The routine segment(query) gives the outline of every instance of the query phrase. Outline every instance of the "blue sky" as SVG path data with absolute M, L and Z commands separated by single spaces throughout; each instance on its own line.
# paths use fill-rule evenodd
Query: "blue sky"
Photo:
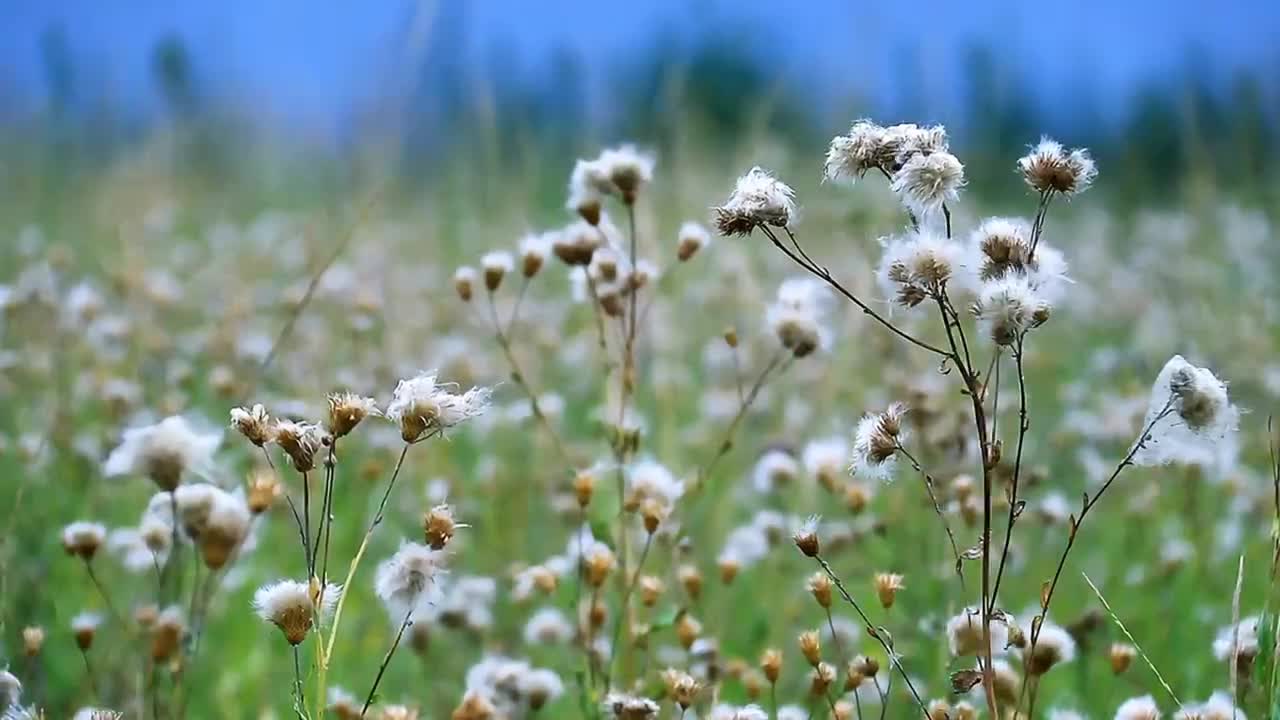
M 717 26 L 758 28 L 751 38 L 753 50 L 775 63 L 780 76 L 836 99 L 855 93 L 877 102 L 893 98 L 891 64 L 910 54 L 925 72 L 926 95 L 947 97 L 961 50 L 974 41 L 991 42 L 1001 60 L 1035 81 L 1043 96 L 1069 102 L 1072 89 L 1087 84 L 1108 107 L 1144 82 L 1187 74 L 1189 49 L 1225 78 L 1237 68 L 1254 68 L 1274 78 L 1280 70 L 1280 2 L 1185 0 L 1026 2 L 837 2 L 833 0 L 652 0 L 632 2 L 549 0 L 365 0 L 225 0 L 201 2 L 174 0 L 0 0 L 5 31 L 0 42 L 0 98 L 12 107 L 37 107 L 43 94 L 38 40 L 45 27 L 61 26 L 81 70 L 79 82 L 142 109 L 154 103 L 147 56 L 157 37 L 177 33 L 187 44 L 204 76 L 217 79 L 206 88 L 224 101 L 270 121 L 322 129 L 341 124 L 351 111 L 385 90 L 399 64 L 414 56 L 413 37 L 429 38 L 421 48 L 446 40 L 444 26 L 461 32 L 477 56 L 498 47 L 529 68 L 554 49 L 567 48 L 579 54 L 593 71 L 597 99 L 608 70 L 649 44 L 659 28 L 693 36 Z

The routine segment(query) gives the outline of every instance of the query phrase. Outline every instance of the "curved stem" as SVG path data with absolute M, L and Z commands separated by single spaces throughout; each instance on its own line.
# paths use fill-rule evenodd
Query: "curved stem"
M 624 624 L 629 624 L 628 615 L 629 603 L 652 545 L 654 534 L 649 532 L 636 566 L 627 585 L 624 590 L 621 600 L 619 614 L 612 637 L 610 657 L 604 674 L 606 694 L 611 687 L 613 666 L 615 658 L 620 654 L 618 646 Z
M 945 357 L 950 354 L 947 351 L 915 337 L 898 328 L 835 280 L 827 268 L 807 261 L 793 252 L 782 243 L 774 232 L 766 226 L 760 227 L 778 249 L 807 271 L 824 281 L 839 293 L 855 304 L 867 315 L 899 337 L 921 348 Z
M 1015 454 L 1014 469 L 1011 484 L 1007 522 L 1000 559 L 989 603 L 989 610 L 994 611 L 1004 571 L 1007 563 L 1013 529 L 1021 512 L 1018 496 L 1025 436 L 1029 428 L 1027 396 L 1023 362 L 1023 345 L 1024 337 L 1019 337 L 1014 347 L 1013 353 L 1018 382 L 1019 396 L 1019 428 Z
M 412 607 L 406 614 L 399 628 L 392 645 L 388 650 L 379 668 L 378 672 L 366 698 L 360 714 L 361 719 L 365 716 L 375 696 L 378 687 L 392 658 L 398 647 L 405 631 L 412 623 Z
M 861 607 L 848 592 L 840 578 L 836 575 L 825 559 L 820 554 L 813 557 L 831 579 L 845 601 L 853 607 L 863 622 L 869 635 L 879 643 L 886 653 L 887 658 L 893 668 L 897 670 L 904 680 L 925 717 L 929 717 L 928 709 L 912 683 L 897 654 L 890 643 L 882 637 L 881 633 L 877 630 Z
M 928 472 L 924 470 L 916 458 L 899 443 L 897 449 L 903 456 L 907 458 L 914 470 L 922 476 L 929 496 L 932 502 L 936 514 L 944 529 L 949 540 L 955 562 L 955 568 L 963 591 L 964 585 L 964 579 L 962 571 L 962 560 L 960 551 L 953 532 L 945 516 L 935 492 L 935 481 Z

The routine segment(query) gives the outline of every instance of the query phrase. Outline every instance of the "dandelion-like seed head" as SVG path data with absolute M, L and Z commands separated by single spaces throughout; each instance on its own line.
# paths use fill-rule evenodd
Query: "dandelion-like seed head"
M 257 515 L 267 511 L 271 508 L 283 493 L 283 487 L 276 472 L 272 469 L 267 467 L 255 467 L 249 474 L 246 480 L 247 504 L 250 512 Z
M 291 645 L 299 645 L 319 619 L 317 610 L 308 584 L 290 580 L 283 580 L 260 587 L 254 594 L 253 608 L 260 618 L 277 626 Z M 338 592 L 326 588 L 324 596 L 326 602 L 336 602 Z M 331 595 L 333 600 L 329 601 Z
M 520 244 L 521 275 L 527 279 L 536 276 L 544 265 L 560 233 L 554 231 L 539 233 L 529 233 L 522 238 Z
M 98 629 L 101 625 L 103 619 L 100 614 L 91 612 L 81 612 L 72 618 L 70 625 L 78 647 L 82 650 L 87 650 L 91 648 Z
M 91 560 L 105 541 L 107 533 L 105 526 L 99 523 L 83 521 L 76 521 L 65 526 L 62 532 L 62 544 L 66 554 L 78 557 L 86 561 Z
M 1083 192 L 1091 185 L 1097 174 L 1096 166 L 1088 151 L 1084 149 L 1067 150 L 1059 143 L 1048 138 L 1042 138 L 1040 142 L 1032 148 L 1028 154 L 1017 161 L 1018 169 L 1026 182 L 1033 190 L 1042 193 L 1055 192 L 1070 196 Z
M 677 234 L 677 259 L 681 262 L 686 262 L 696 255 L 700 250 L 708 245 L 711 239 L 709 231 L 701 224 L 693 221 L 686 221 L 680 227 Z
M 884 412 L 865 414 L 854 430 L 853 453 L 850 468 L 854 474 L 881 480 L 891 479 L 896 466 L 898 450 L 904 439 L 905 430 L 902 421 L 908 409 L 904 403 L 892 403 Z
M 898 304 L 904 307 L 915 307 L 928 298 L 940 298 L 960 264 L 964 249 L 958 242 L 926 230 L 922 230 L 885 241 L 885 248 L 877 272 L 877 277 L 883 291 Z
M 252 516 L 243 496 L 219 491 L 208 514 L 202 531 L 199 536 L 198 546 L 206 566 L 215 571 L 224 567 L 248 536 Z
M 848 134 L 837 136 L 831 140 L 824 165 L 824 180 L 852 182 L 864 176 L 868 170 L 883 168 L 893 163 L 896 152 L 886 156 L 886 149 L 888 136 L 885 128 L 866 120 L 859 120 L 853 123 Z
M 424 537 L 427 544 L 434 550 L 442 550 L 451 540 L 458 529 L 466 526 L 455 521 L 453 509 L 449 504 L 441 504 L 435 506 L 425 513 L 423 520 Z
M 899 574 L 882 572 L 875 575 L 873 581 L 877 596 L 883 608 L 890 609 L 894 603 L 898 592 L 905 588 L 903 575 Z
M 972 308 L 972 312 L 993 342 L 1002 346 L 1015 345 L 1030 330 L 1039 327 L 1049 320 L 1051 309 L 1049 302 L 1036 291 L 1026 277 L 1016 275 L 984 283 Z
M 461 266 L 456 269 L 453 276 L 453 280 L 455 291 L 459 297 L 464 302 L 470 302 L 474 294 L 474 290 L 478 277 L 478 273 L 475 268 L 468 266 Z
M 792 539 L 798 549 L 805 555 L 809 557 L 816 557 L 820 554 L 821 546 L 818 531 L 820 519 L 817 515 L 810 515 L 793 533 Z
M 1115 716 L 1115 720 L 1159 720 L 1161 716 L 1159 709 L 1154 699 L 1150 694 L 1126 700 L 1118 707 Z
M 1223 447 L 1229 447 L 1231 437 L 1237 432 L 1240 411 L 1231 403 L 1226 383 L 1219 379 L 1208 369 L 1195 366 L 1176 354 L 1164 365 L 1153 386 L 1143 427 L 1151 428 L 1146 438 L 1139 438 L 1139 446 L 1134 455 L 1134 461 L 1145 466 L 1172 463 L 1208 464 L 1217 458 Z
M 679 705 L 683 711 L 693 705 L 702 689 L 701 682 L 685 671 L 674 668 L 667 668 L 660 674 L 668 697 Z
M 556 257 L 568 266 L 587 266 L 591 261 L 595 252 L 605 244 L 605 238 L 599 225 L 601 219 L 598 211 L 596 222 L 579 221 L 565 227 L 557 234 L 552 243 L 552 250 Z
M 1040 677 L 1054 667 L 1069 662 L 1074 659 L 1076 652 L 1076 644 L 1070 633 L 1060 626 L 1046 620 L 1040 623 L 1037 639 L 1033 649 L 1029 646 L 1023 650 L 1023 664 L 1029 674 Z
M 398 620 L 412 612 L 427 607 L 439 597 L 438 579 L 445 571 L 446 555 L 441 551 L 419 543 L 405 542 L 393 556 L 379 565 L 375 579 L 375 591 L 393 619 Z
M 626 204 L 633 205 L 641 188 L 651 181 L 656 158 L 651 154 L 640 151 L 633 145 L 628 144 L 612 149 L 605 149 L 597 160 L 605 177 L 607 177 L 613 191 L 617 193 Z
M 763 226 L 784 227 L 791 223 L 796 211 L 794 191 L 761 167 L 755 167 L 738 179 L 730 196 L 724 204 L 714 208 L 715 224 L 720 234 L 728 236 L 739 235 L 749 235 L 757 228 Z
M 230 412 L 231 427 L 235 429 L 256 446 L 262 447 L 273 440 L 275 426 L 263 405 L 255 404 L 249 410 L 242 407 L 233 408 Z
M 376 417 L 381 414 L 374 399 L 348 392 L 333 393 L 328 396 L 328 407 L 327 430 L 336 439 L 347 435 L 366 418 L 372 416 Z
M 966 184 L 963 166 L 956 157 L 944 150 L 927 154 L 913 154 L 893 176 L 891 188 L 898 196 L 903 205 L 920 217 L 927 217 L 939 212 L 946 203 L 957 201 L 960 189 Z
M 505 276 L 514 270 L 514 260 L 511 254 L 505 251 L 491 251 L 482 256 L 480 263 L 486 289 L 491 292 L 498 290 Z
M 603 700 L 602 709 L 611 720 L 655 720 L 660 709 L 657 703 L 647 698 L 623 693 L 611 693 Z
M 947 621 L 946 632 L 951 655 L 959 657 L 968 656 L 982 656 L 985 652 L 985 644 L 983 640 L 983 620 L 981 611 L 975 607 L 966 607 Z M 993 614 L 990 623 L 992 653 L 1003 653 L 1008 644 L 1009 632 L 1008 619 L 1002 614 Z
M 183 474 L 189 470 L 202 469 L 211 464 L 213 454 L 221 440 L 221 432 L 198 432 L 184 417 L 174 415 L 153 425 L 129 429 L 124 432 L 121 444 L 111 452 L 104 465 L 104 473 L 107 477 L 131 474 L 138 474 L 148 477 L 162 490 L 171 491 L 179 485 Z
M 385 417 L 399 425 L 403 441 L 410 443 L 415 442 L 428 432 L 433 433 L 446 430 L 483 413 L 488 408 L 491 389 L 476 387 L 460 394 L 452 392 L 451 386 L 438 382 L 435 372 L 424 372 L 412 378 L 400 381 L 386 410 Z
M 277 420 L 274 441 L 288 457 L 292 466 L 300 473 L 308 472 L 314 469 L 316 456 L 321 447 L 328 440 L 325 432 L 316 424 L 286 420 Z

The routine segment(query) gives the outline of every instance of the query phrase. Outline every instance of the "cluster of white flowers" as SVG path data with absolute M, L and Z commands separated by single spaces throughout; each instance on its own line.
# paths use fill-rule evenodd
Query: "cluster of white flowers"
M 562 694 L 565 689 L 559 676 L 551 670 L 533 667 L 528 662 L 497 656 L 490 656 L 482 659 L 468 670 L 465 683 L 467 694 L 481 697 L 494 708 L 495 716 L 517 720 L 528 717 Z

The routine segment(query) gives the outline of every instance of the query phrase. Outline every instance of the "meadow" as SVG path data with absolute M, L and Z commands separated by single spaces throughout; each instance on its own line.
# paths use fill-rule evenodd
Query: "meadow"
M 0 285 L 0 653 L 0 704 L 7 718 L 724 718 L 1091 717 L 1263 718 L 1280 716 L 1275 612 L 1280 482 L 1270 415 L 1279 387 L 1273 215 L 1227 194 L 1197 193 L 1163 207 L 1110 203 L 1118 190 L 1085 152 L 1021 137 L 1028 154 L 991 189 L 964 184 L 965 146 L 935 127 L 854 125 L 822 155 L 759 140 L 723 153 L 612 144 L 503 171 L 463 168 L 414 194 L 375 178 L 341 195 L 218 190 L 182 171 L 159 141 L 35 204 L 29 185 L 3 203 Z

